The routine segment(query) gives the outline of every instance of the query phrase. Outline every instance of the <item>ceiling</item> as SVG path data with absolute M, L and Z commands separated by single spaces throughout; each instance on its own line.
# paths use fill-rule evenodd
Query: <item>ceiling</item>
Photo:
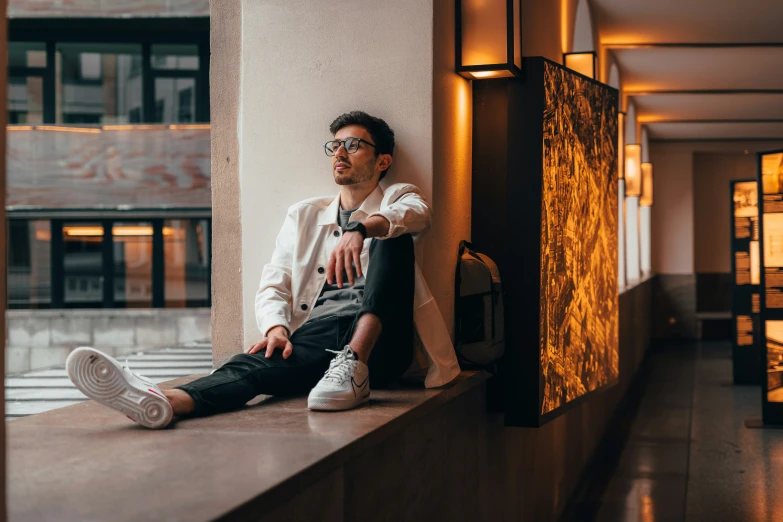
M 779 29 L 783 16 L 783 0 L 589 0 L 598 36 L 617 64 L 621 74 L 623 90 L 635 104 L 638 119 L 647 125 L 650 137 L 659 140 L 742 140 L 783 139 L 783 32 Z

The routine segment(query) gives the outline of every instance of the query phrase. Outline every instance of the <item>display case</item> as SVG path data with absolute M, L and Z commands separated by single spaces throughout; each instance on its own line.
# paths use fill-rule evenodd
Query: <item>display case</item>
M 543 58 L 523 59 L 523 79 L 474 82 L 474 115 L 472 241 L 477 248 L 497 261 L 504 281 L 507 353 L 501 364 L 506 424 L 512 426 L 541 426 L 592 394 L 616 383 L 619 375 L 618 291 L 618 177 L 617 152 L 618 91 Z

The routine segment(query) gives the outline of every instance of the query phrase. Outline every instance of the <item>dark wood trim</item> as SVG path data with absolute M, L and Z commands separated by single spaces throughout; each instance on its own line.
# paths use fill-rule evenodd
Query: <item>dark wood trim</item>
M 156 219 L 151 222 L 153 227 L 152 246 L 152 308 L 161 308 L 165 307 L 165 262 L 164 250 L 163 219 Z
M 155 79 L 160 78 L 191 79 L 198 80 L 200 74 L 200 70 L 188 70 L 166 69 L 157 69 L 151 68 L 151 72 L 154 78 Z
M 39 41 L 50 40 L 60 42 L 74 42 L 137 43 L 141 42 L 156 43 L 194 43 L 203 39 L 210 31 L 210 17 L 135 17 L 131 18 L 8 18 L 8 41 Z
M 47 67 L 34 67 L 14 66 L 8 68 L 8 77 L 22 77 L 35 76 L 42 77 L 47 74 Z
M 50 226 L 51 239 L 50 252 L 51 290 L 51 308 L 62 308 L 64 303 L 64 250 L 63 227 L 63 221 L 59 219 L 52 219 Z
M 101 223 L 104 231 L 103 235 L 102 248 L 103 296 L 103 308 L 112 308 L 116 306 L 114 295 L 115 264 L 114 260 L 113 221 L 104 219 Z

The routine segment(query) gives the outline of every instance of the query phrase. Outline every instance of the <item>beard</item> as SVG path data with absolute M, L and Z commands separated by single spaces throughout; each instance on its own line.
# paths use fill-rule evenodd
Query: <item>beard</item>
M 369 164 L 359 165 L 353 164 L 349 170 L 341 173 L 339 173 L 333 169 L 333 173 L 334 179 L 337 184 L 342 186 L 353 185 L 372 180 L 373 174 L 373 170 Z

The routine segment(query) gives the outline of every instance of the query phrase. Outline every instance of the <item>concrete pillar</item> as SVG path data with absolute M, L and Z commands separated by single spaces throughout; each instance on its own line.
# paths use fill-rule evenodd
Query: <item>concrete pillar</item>
M 453 276 L 458 240 L 470 238 L 471 142 L 470 84 L 453 73 L 453 2 L 368 0 L 345 11 L 348 6 L 302 0 L 211 2 L 211 68 L 213 209 L 213 351 L 216 366 L 260 338 L 252 307 L 263 264 L 268 263 L 288 206 L 309 197 L 337 194 L 328 159 L 321 145 L 331 137 L 327 126 L 342 112 L 358 109 L 385 119 L 397 134 L 394 164 L 384 183 L 411 182 L 419 186 L 434 208 L 435 218 L 420 265 L 449 327 L 452 322 Z

